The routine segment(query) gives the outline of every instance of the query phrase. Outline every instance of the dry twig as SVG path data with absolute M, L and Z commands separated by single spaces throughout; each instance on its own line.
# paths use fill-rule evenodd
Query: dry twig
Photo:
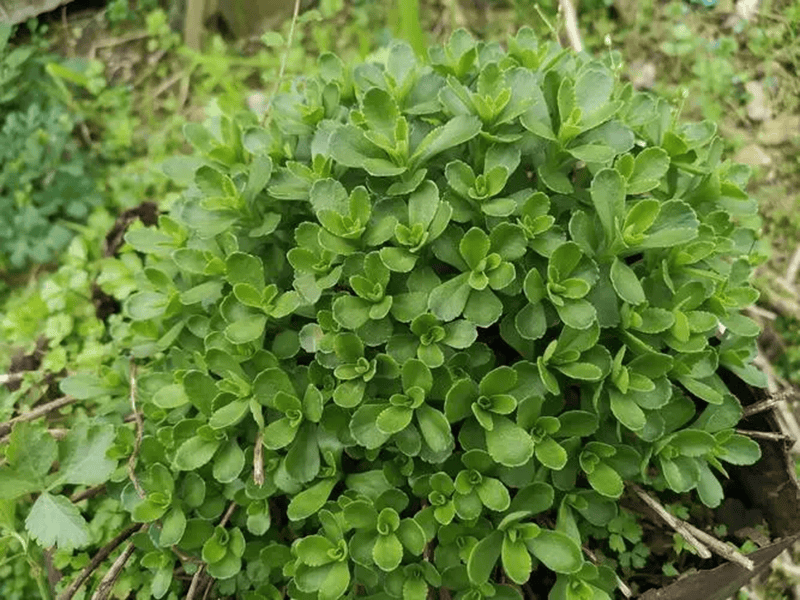
M 275 81 L 275 85 L 268 101 L 262 124 L 266 123 L 267 118 L 271 113 L 271 106 L 274 99 L 278 92 L 284 76 L 288 55 L 292 45 L 296 23 L 298 18 L 300 5 L 300 0 L 295 0 L 292 19 L 285 49 L 282 56 L 278 75 Z
M 743 419 L 759 413 L 772 409 L 785 400 L 781 397 L 773 397 L 744 407 L 743 412 Z
M 259 486 L 263 485 L 265 481 L 263 455 L 263 432 L 259 431 L 256 437 L 254 449 L 253 466 L 253 479 L 255 484 Z
M 559 0 L 560 9 L 564 16 L 566 33 L 571 47 L 577 52 L 581 52 L 583 49 L 579 28 L 578 29 L 577 14 L 571 0 Z
M 193 577 L 188 591 L 185 600 L 193 600 L 193 599 L 199 588 L 205 572 L 205 564 L 201 564 L 197 571 L 195 573 Z M 224 528 L 235 510 L 236 506 L 236 502 L 231 502 L 231 503 L 220 521 L 219 526 Z
M 712 552 L 751 571 L 755 568 L 753 561 L 733 547 L 723 542 L 704 531 L 670 514 L 658 501 L 636 485 L 630 486 L 638 496 L 663 520 L 678 533 L 692 546 L 696 549 L 702 558 L 710 558 Z
M 109 594 L 127 561 L 133 553 L 135 548 L 133 544 L 129 543 L 123 552 L 112 565 L 108 572 L 101 581 L 97 589 L 90 600 L 107 600 Z
M 104 483 L 87 489 L 82 492 L 76 493 L 70 496 L 70 502 L 77 503 L 83 500 L 89 499 L 94 497 L 104 492 L 106 488 Z
M 686 540 L 697 552 L 699 556 L 706 559 L 711 558 L 712 555 L 709 549 L 699 541 L 685 525 L 682 521 L 671 514 L 655 499 L 637 485 L 631 485 L 631 487 L 638 497 L 642 500 L 666 523 Z
M 14 425 L 21 422 L 31 421 L 46 415 L 51 412 L 75 402 L 74 398 L 67 396 L 57 399 L 35 408 L 28 412 L 13 418 L 4 423 L 0 423 L 0 436 L 4 436 L 9 433 Z
M 784 433 L 770 432 L 751 430 L 736 429 L 736 433 L 755 439 L 763 439 L 763 440 L 780 442 L 787 441 L 792 441 L 792 437 Z
M 733 547 L 719 540 L 706 532 L 699 529 L 689 523 L 683 522 L 684 526 L 688 528 L 697 538 L 706 544 L 714 553 L 751 571 L 755 570 L 755 565 L 752 560 Z
M 102 548 L 93 556 L 90 562 L 70 584 L 60 596 L 58 600 L 67 600 L 71 599 L 81 586 L 109 555 L 122 543 L 137 531 L 145 527 L 137 524 L 125 529 Z
M 129 458 L 128 467 L 129 477 L 133 484 L 138 494 L 141 498 L 145 498 L 145 493 L 135 473 L 135 469 L 139 451 L 143 436 L 143 422 L 141 416 L 137 411 L 136 400 L 136 364 L 131 357 L 130 364 L 130 402 L 136 425 L 136 434 L 133 452 Z
M 789 288 L 795 289 L 795 282 L 800 271 L 800 246 L 798 246 L 792 256 L 788 264 L 786 273 L 783 278 L 784 281 Z

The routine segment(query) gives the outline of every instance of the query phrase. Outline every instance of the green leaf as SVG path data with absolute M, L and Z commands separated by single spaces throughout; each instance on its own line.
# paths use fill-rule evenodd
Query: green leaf
M 610 245 L 616 238 L 616 233 L 624 217 L 625 207 L 625 182 L 619 172 L 613 169 L 603 169 L 595 175 L 590 188 L 591 198 L 605 234 L 606 244 Z
M 345 594 L 350 584 L 350 573 L 346 562 L 337 562 L 332 565 L 320 587 L 318 596 L 320 600 L 336 600 Z
M 476 490 L 480 499 L 484 506 L 494 511 L 501 512 L 507 509 L 510 504 L 510 496 L 506 487 L 498 479 L 487 477 L 481 483 Z
M 645 302 L 646 298 L 641 284 L 638 278 L 632 269 L 618 258 L 614 258 L 611 268 L 610 275 L 613 286 L 619 297 L 624 301 L 634 306 Z
M 503 568 L 510 579 L 520 585 L 525 584 L 530 577 L 532 569 L 532 562 L 531 557 L 525 544 L 521 539 L 512 540 L 506 535 L 503 540 L 501 553 Z
M 753 440 L 742 435 L 735 434 L 722 445 L 724 453 L 719 456 L 720 459 L 735 465 L 749 465 L 754 464 L 761 458 L 761 452 L 758 443 Z
M 8 445 L 5 449 L 5 455 L 14 471 L 13 475 L 7 471 L 0 471 L 0 473 L 7 472 L 9 479 L 18 481 L 17 485 L 25 485 L 21 482 L 26 479 L 41 481 L 50 470 L 53 463 L 58 458 L 58 450 L 56 441 L 41 424 L 35 424 L 28 422 L 18 422 L 13 428 L 8 440 Z
M 376 425 L 377 419 L 384 409 L 384 405 L 379 405 L 373 404 L 360 406 L 353 415 L 350 421 L 349 428 L 351 433 L 358 443 L 368 449 L 374 449 L 378 448 L 388 441 L 390 434 L 383 433 Z
M 316 431 L 316 426 L 305 422 L 301 427 L 295 440 L 288 451 L 285 461 L 286 470 L 292 478 L 302 483 L 313 480 L 320 471 L 320 459 Z
M 41 490 L 44 486 L 41 478 L 35 478 L 28 474 L 21 474 L 6 467 L 0 470 L 0 500 L 12 500 L 20 496 Z
M 454 442 L 450 425 L 446 417 L 438 410 L 426 405 L 422 405 L 416 411 L 416 415 L 421 433 L 424 441 L 434 453 L 442 453 L 452 449 L 454 445 Z
M 411 164 L 418 168 L 423 165 L 435 155 L 471 140 L 481 131 L 482 124 L 479 118 L 471 115 L 459 115 L 450 119 L 443 125 L 434 129 L 420 142 L 410 160 Z
M 582 552 L 580 547 L 576 542 L 566 535 L 558 531 L 541 530 L 538 536 L 525 542 L 529 549 L 547 568 L 557 573 L 575 573 L 580 570 L 583 563 Z
M 108 394 L 109 390 L 104 386 L 102 381 L 94 375 L 80 373 L 66 377 L 60 381 L 59 387 L 64 394 L 68 395 L 80 400 L 89 399 Z
M 437 186 L 431 180 L 426 180 L 411 194 L 408 200 L 408 207 L 409 223 L 412 225 L 417 224 L 421 225 L 426 229 L 429 227 L 435 216 L 439 205 L 439 192 Z
M 198 436 L 193 436 L 181 444 L 176 453 L 174 461 L 174 468 L 180 471 L 192 471 L 197 469 L 210 461 L 219 446 L 221 442 L 217 440 L 210 441 Z
M 483 230 L 476 227 L 473 227 L 464 234 L 459 244 L 459 250 L 461 255 L 471 270 L 476 269 L 481 260 L 485 258 L 489 251 L 490 245 L 490 238 Z
M 115 435 L 114 427 L 110 425 L 97 425 L 89 426 L 82 424 L 72 429 L 64 442 L 64 455 L 58 477 L 59 482 L 86 485 L 96 485 L 104 482 L 109 478 L 116 468 L 117 462 L 106 457 L 107 451 L 113 446 Z
M 156 391 L 152 398 L 152 402 L 160 408 L 169 409 L 176 408 L 188 403 L 189 399 L 182 384 L 171 384 L 163 387 Z
M 598 492 L 603 495 L 612 498 L 619 498 L 624 490 L 624 485 L 621 477 L 612 467 L 601 461 L 595 464 L 591 473 L 587 473 L 587 479 L 592 487 Z
M 633 195 L 643 193 L 658 187 L 662 179 L 666 174 L 669 168 L 670 160 L 669 155 L 662 148 L 654 147 L 650 147 L 645 149 L 635 157 L 633 171 L 627 183 L 627 194 Z
M 249 404 L 247 400 L 235 400 L 213 412 L 209 420 L 209 425 L 215 429 L 223 429 L 236 424 L 244 418 L 249 409 Z
M 425 530 L 412 518 L 408 518 L 401 521 L 396 533 L 402 544 L 410 553 L 418 556 L 422 554 L 425 548 L 426 540 Z
M 346 125 L 336 129 L 330 139 L 329 151 L 333 160 L 347 167 L 363 169 L 372 175 L 379 177 L 386 177 L 400 175 L 406 171 L 406 167 L 393 164 L 387 157 L 386 153 L 368 140 L 361 129 L 352 125 Z
M 225 484 L 234 482 L 245 466 L 245 456 L 235 439 L 232 439 L 224 445 L 216 455 L 212 472 L 215 480 Z
M 567 464 L 567 452 L 556 441 L 549 437 L 545 437 L 541 442 L 536 443 L 535 448 L 536 458 L 545 466 L 550 469 L 558 471 L 562 469 Z
M 504 536 L 503 532 L 495 530 L 479 541 L 473 548 L 469 556 L 467 563 L 467 570 L 470 582 L 474 584 L 479 585 L 487 582 L 501 554 Z
M 236 344 L 243 344 L 257 340 L 263 336 L 267 318 L 262 315 L 253 315 L 244 320 L 234 322 L 227 326 L 225 330 L 225 336 L 232 342 Z
M 183 511 L 178 508 L 173 508 L 165 515 L 162 521 L 162 527 L 159 539 L 159 544 L 163 547 L 168 547 L 178 544 L 183 536 L 186 529 L 187 521 L 186 517 Z
M 301 520 L 318 513 L 328 499 L 337 481 L 336 479 L 330 478 L 323 480 L 304 490 L 295 496 L 288 505 L 287 514 L 290 520 L 295 521 Z
M 311 535 L 297 540 L 296 549 L 298 559 L 304 564 L 314 567 L 322 566 L 333 561 L 329 553 L 335 549 L 335 545 L 328 539 L 320 535 Z
M 44 548 L 48 548 L 54 545 L 63 550 L 68 550 L 85 546 L 90 542 L 90 533 L 88 525 L 76 506 L 63 496 L 55 496 L 43 491 L 34 503 L 25 521 L 26 531 Z
M 647 236 L 641 243 L 637 244 L 637 248 L 660 248 L 673 247 L 690 241 L 697 237 L 699 224 L 694 210 L 686 203 L 675 200 L 671 200 L 662 203 L 658 216 L 653 224 L 647 231 Z
M 372 551 L 372 557 L 376 565 L 383 571 L 390 572 L 398 567 L 402 559 L 403 551 L 403 547 L 397 536 L 393 533 L 388 535 L 378 535 Z
M 340 297 L 335 300 L 332 306 L 334 318 L 343 327 L 354 330 L 365 324 L 370 318 L 369 314 L 371 303 L 361 298 L 354 296 L 345 295 Z
M 669 487 L 674 491 L 679 493 L 686 492 L 694 488 L 700 477 L 700 473 L 697 460 L 693 458 L 682 456 L 671 459 L 660 456 L 659 461 L 662 473 Z
M 127 299 L 124 304 L 125 312 L 135 321 L 149 321 L 163 315 L 169 302 L 169 298 L 163 294 L 155 292 L 146 292 L 142 291 L 134 294 Z
M 393 434 L 403 430 L 410 424 L 414 412 L 410 407 L 388 406 L 378 415 L 376 423 L 378 429 L 385 434 Z
M 531 436 L 524 430 L 505 417 L 494 416 L 494 428 L 490 431 L 486 431 L 486 442 L 489 453 L 495 461 L 505 466 L 511 467 L 524 465 L 534 453 L 534 445 Z
M 629 429 L 634 431 L 638 431 L 644 428 L 646 424 L 646 416 L 640 407 L 631 399 L 620 394 L 614 390 L 609 390 L 610 403 L 611 411 L 619 422 Z
M 241 252 L 234 252 L 227 257 L 226 262 L 226 273 L 228 281 L 232 285 L 239 284 L 248 284 L 257 290 L 261 290 L 265 287 L 264 266 L 262 260 L 252 255 Z
M 431 293 L 429 297 L 428 304 L 429 309 L 436 317 L 445 322 L 454 320 L 463 313 L 472 290 L 468 283 L 469 273 L 463 273 L 436 287 Z
M 669 441 L 669 445 L 675 448 L 682 454 L 686 456 L 703 456 L 712 450 L 716 445 L 716 440 L 711 434 L 705 431 L 694 429 L 684 429 L 673 435 Z

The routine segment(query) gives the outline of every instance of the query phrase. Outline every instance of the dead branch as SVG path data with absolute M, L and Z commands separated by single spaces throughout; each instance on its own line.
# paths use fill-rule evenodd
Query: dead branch
M 136 425 L 136 434 L 134 448 L 128 462 L 128 469 L 129 477 L 133 484 L 138 494 L 141 498 L 145 498 L 145 493 L 135 473 L 135 469 L 143 436 L 143 424 L 141 416 L 137 411 L 136 400 L 136 364 L 131 357 L 129 370 L 130 372 L 130 402 Z
M 582 51 L 583 47 L 577 20 L 577 14 L 571 0 L 559 0 L 559 7 L 564 16 L 565 26 L 567 37 L 573 50 L 578 53 Z
M 115 549 L 137 531 L 143 529 L 143 526 L 136 524 L 124 530 L 98 551 L 92 558 L 90 562 L 81 572 L 76 579 L 72 581 L 65 591 L 60 595 L 58 600 L 70 600 L 82 585 L 89 577 Z
M 185 600 L 193 600 L 193 599 L 199 588 L 204 575 L 205 568 L 205 564 L 201 564 L 197 571 L 195 573 L 193 577 L 188 591 Z M 221 527 L 225 527 L 231 517 L 237 506 L 235 502 L 231 502 L 231 503 L 220 521 L 219 526 Z
M 798 246 L 792 256 L 787 267 L 786 273 L 783 278 L 786 285 L 795 290 L 795 282 L 800 271 L 800 246 Z
M 68 405 L 74 403 L 77 399 L 67 396 L 57 399 L 35 408 L 28 412 L 13 418 L 4 423 L 0 423 L 0 436 L 4 436 L 10 432 L 14 425 L 18 423 L 31 421 L 39 418 L 51 412 Z
M 291 48 L 293 40 L 295 28 L 298 18 L 300 4 L 300 0 L 295 0 L 292 19 L 286 45 L 281 60 L 279 71 L 271 94 L 267 103 L 267 109 L 264 114 L 262 124 L 266 123 L 267 118 L 271 113 L 271 105 L 280 88 L 284 75 L 289 52 Z
M 111 590 L 125 565 L 127 561 L 133 553 L 135 548 L 133 544 L 129 543 L 122 554 L 117 558 L 99 584 L 97 589 L 90 600 L 107 600 Z
M 73 494 L 70 498 L 70 502 L 77 503 L 84 500 L 92 498 L 104 492 L 106 488 L 104 483 L 87 489 L 81 492 Z
M 706 532 L 699 529 L 689 523 L 682 523 L 700 540 L 706 544 L 714 553 L 751 571 L 755 569 L 753 561 L 735 548 L 719 540 Z
M 782 433 L 770 432 L 751 430 L 736 429 L 736 433 L 747 436 L 754 439 L 760 439 L 779 442 L 788 441 L 792 441 L 792 437 L 786 434 Z
M 263 455 L 263 432 L 260 430 L 256 437 L 254 449 L 253 466 L 253 479 L 255 484 L 259 486 L 263 485 L 265 481 Z
M 195 573 L 191 581 L 189 589 L 186 596 L 185 600 L 192 600 L 197 592 L 200 584 L 200 582 L 203 577 L 205 568 L 205 564 L 202 564 Z
M 671 514 L 655 499 L 637 485 L 631 484 L 631 488 L 636 494 L 643 501 L 668 525 L 683 537 L 697 552 L 699 556 L 706 559 L 711 558 L 712 555 L 709 549 L 699 541 L 685 525 L 685 523 Z
M 767 411 L 772 409 L 785 400 L 781 397 L 773 397 L 744 407 L 743 412 L 743 419 L 759 413 Z
M 622 579 L 617 576 L 616 579 L 618 588 L 625 598 L 632 598 L 633 594 L 632 590 L 630 588 L 626 583 L 622 581 Z

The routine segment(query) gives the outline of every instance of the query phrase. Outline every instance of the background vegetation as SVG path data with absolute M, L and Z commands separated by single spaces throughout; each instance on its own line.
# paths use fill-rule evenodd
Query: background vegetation
M 446 38 L 456 27 L 466 27 L 480 38 L 503 41 L 525 24 L 544 37 L 564 35 L 557 1 L 497 0 L 380 3 L 324 0 L 300 14 L 294 29 L 288 19 L 261 37 L 234 40 L 222 26 L 205 37 L 201 50 L 187 48 L 172 25 L 181 22 L 180 7 L 151 1 L 113 0 L 103 10 L 67 11 L 15 28 L 0 26 L 0 325 L 0 423 L 59 396 L 58 382 L 72 373 L 96 371 L 111 351 L 106 317 L 119 309 L 112 297 L 134 288 L 138 265 L 132 252 L 112 260 L 123 244 L 123 229 L 136 221 L 152 224 L 156 206 L 170 206 L 178 192 L 160 169 L 176 175 L 177 164 L 170 158 L 188 150 L 184 136 L 194 124 L 229 107 L 247 106 L 262 115 L 275 88 L 293 76 L 314 70 L 318 54 L 330 50 L 349 62 L 382 52 L 393 37 L 403 37 L 416 49 Z M 786 0 L 761 1 L 755 13 L 742 15 L 733 2 L 584 0 L 578 7 L 578 26 L 587 52 L 608 57 L 636 87 L 653 90 L 679 106 L 685 118 L 716 121 L 726 143 L 725 153 L 754 168 L 748 192 L 758 199 L 769 258 L 754 279 L 763 297 L 751 316 L 762 324 L 759 362 L 776 391 L 800 384 L 800 165 L 800 40 L 800 3 Z M 43 552 L 24 529 L 24 516 L 13 501 L 0 500 L 0 598 L 53 597 L 58 572 L 77 573 L 87 565 L 95 550 Z M 622 568 L 643 568 L 650 554 L 639 525 L 620 516 L 612 543 Z M 741 598 L 784 598 L 800 581 L 792 559 L 785 557 L 769 578 L 741 592 Z M 94 503 L 88 533 L 95 542 L 108 539 L 120 529 L 112 499 L 77 494 L 72 500 L 81 507 Z M 113 597 L 126 598 L 129 590 L 142 589 L 138 597 L 148 597 L 151 570 L 127 569 L 114 585 Z M 86 412 L 77 402 L 63 407 L 48 423 L 51 438 L 63 437 L 66 425 Z M 37 440 L 0 429 L 2 461 Z M 675 540 L 664 574 L 681 572 L 688 552 Z M 87 597 L 103 575 L 97 571 L 75 598 Z M 127 440 L 115 440 L 120 459 L 127 456 Z M 125 385 L 121 381 L 103 381 L 103 386 Z M 90 476 L 79 481 L 92 490 Z M 675 506 L 677 514 L 696 508 Z M 755 542 L 741 539 L 745 550 Z M 107 406 L 109 414 L 124 407 Z

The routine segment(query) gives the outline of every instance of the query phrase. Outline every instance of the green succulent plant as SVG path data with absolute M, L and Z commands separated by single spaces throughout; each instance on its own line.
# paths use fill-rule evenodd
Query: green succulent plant
M 117 295 L 124 313 L 111 319 L 116 346 L 138 364 L 137 392 L 145 423 L 136 468 L 145 496 L 124 472 L 108 488 L 135 521 L 156 523 L 137 543 L 151 553 L 174 547 L 207 565 L 223 596 L 333 600 L 361 595 L 424 600 L 430 588 L 448 588 L 457 599 L 520 598 L 519 586 L 553 571 L 551 600 L 598 600 L 614 598 L 618 580 L 609 565 L 592 563 L 582 549 L 605 543 L 627 481 L 650 489 L 695 492 L 708 507 L 721 503 L 724 464 L 751 464 L 760 458 L 759 445 L 734 431 L 743 409 L 720 375 L 723 369 L 757 386 L 764 380 L 752 363 L 758 327 L 740 312 L 757 299 L 747 279 L 758 261 L 756 204 L 743 190 L 747 172 L 725 160 L 711 123 L 680 124 L 667 102 L 624 86 L 603 62 L 562 50 L 523 28 L 505 49 L 458 31 L 423 64 L 406 44 L 392 44 L 382 61 L 348 67 L 332 54 L 321 56 L 319 74 L 297 81 L 277 99 L 266 126 L 247 114 L 217 116 L 185 130 L 197 154 L 172 160 L 166 170 L 194 182 L 152 228 L 135 227 L 126 234 L 127 252 L 107 267 L 124 270 L 128 255 L 144 256 L 135 287 Z M 127 425 L 118 425 L 118 457 L 130 451 Z M 165 578 L 172 563 L 154 559 L 148 564 Z M 228 503 L 235 507 L 227 527 L 216 526 Z M 127 377 L 127 362 L 119 359 L 107 368 Z M 183 584 L 177 580 L 158 584 L 162 594 Z

